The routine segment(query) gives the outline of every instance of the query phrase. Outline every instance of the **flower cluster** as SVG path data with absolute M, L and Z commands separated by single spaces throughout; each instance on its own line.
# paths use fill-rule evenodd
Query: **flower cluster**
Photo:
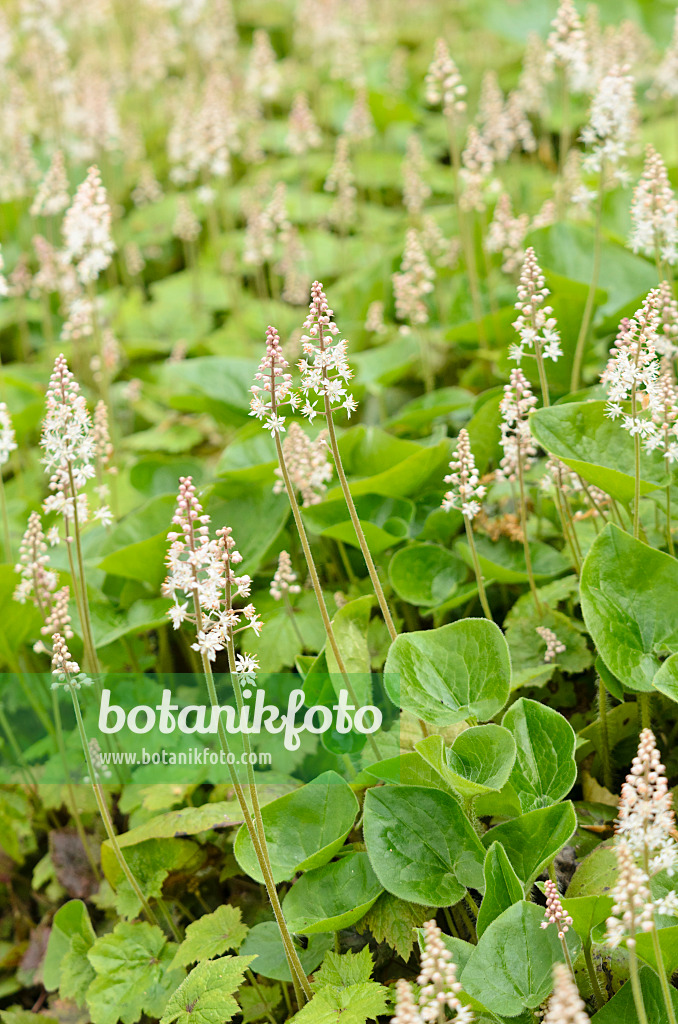
M 622 788 L 617 824 L 618 881 L 612 894 L 615 902 L 607 922 L 607 942 L 616 947 L 625 937 L 629 948 L 635 943 L 635 933 L 649 931 L 654 927 L 654 913 L 678 916 L 678 896 L 674 890 L 653 901 L 650 889 L 650 878 L 663 871 L 672 876 L 678 865 L 678 848 L 673 837 L 674 819 L 671 794 L 668 788 L 666 772 L 651 729 L 643 729 L 640 735 L 638 750 Z
M 659 316 L 659 332 L 655 340 L 655 350 L 659 355 L 668 359 L 675 359 L 678 355 L 678 303 L 674 297 L 672 287 L 666 280 L 660 283 L 657 307 Z
M 473 210 L 483 212 L 486 205 L 486 193 L 493 188 L 495 184 L 491 181 L 494 165 L 494 158 L 493 151 L 485 140 L 482 134 L 474 125 L 469 127 L 466 146 L 462 154 L 462 166 L 459 174 L 463 189 L 460 198 L 460 206 L 467 211 Z
M 19 548 L 19 560 L 15 568 L 16 573 L 20 575 L 21 579 L 14 592 L 14 599 L 22 604 L 30 599 L 46 615 L 46 610 L 51 604 L 53 595 L 57 585 L 57 574 L 49 568 L 48 548 L 39 513 L 32 511 Z
M 600 174 L 607 171 L 616 183 L 624 185 L 629 184 L 629 176 L 624 164 L 628 151 L 628 147 L 635 131 L 636 115 L 633 77 L 628 73 L 628 69 L 615 66 L 599 80 L 591 105 L 588 124 L 581 133 L 581 140 L 590 150 L 585 157 L 583 165 L 585 171 Z
M 429 321 L 429 312 L 424 298 L 434 290 L 435 272 L 429 262 L 419 232 L 414 228 L 408 228 L 400 271 L 393 274 L 392 278 L 397 318 L 412 325 L 422 325 Z
M 557 885 L 551 880 L 547 880 L 545 884 L 546 905 L 545 918 L 541 925 L 542 930 L 548 928 L 550 924 L 556 924 L 559 939 L 563 939 L 573 922 L 571 917 L 567 915 L 562 905 Z
M 65 214 L 62 229 L 66 252 L 69 258 L 75 265 L 79 279 L 84 285 L 96 280 L 101 272 L 109 266 L 115 249 L 115 245 L 111 236 L 111 223 L 112 217 L 106 191 L 102 184 L 99 170 L 95 165 L 88 169 L 86 179 L 78 188 L 72 204 Z
M 635 936 L 638 931 L 647 932 L 652 929 L 654 912 L 648 877 L 637 865 L 632 851 L 628 843 L 624 840 L 617 844 L 618 875 L 616 884 L 612 892 L 613 904 L 611 915 L 606 921 L 607 929 L 606 936 L 608 945 L 615 948 L 626 938 L 628 947 L 635 946 Z
M 177 213 L 172 228 L 173 235 L 185 243 L 191 244 L 197 240 L 201 231 L 201 226 L 200 222 L 193 211 L 187 199 L 183 196 L 179 196 L 177 202 Z
M 301 339 L 304 358 L 297 364 L 301 374 L 301 390 L 305 398 L 305 403 L 301 410 L 311 423 L 318 413 L 317 401 L 312 402 L 310 396 L 328 400 L 330 406 L 338 406 L 346 410 L 349 417 L 357 407 L 356 400 L 347 392 L 346 383 L 354 376 L 347 359 L 347 341 L 338 339 L 339 330 L 333 319 L 334 314 L 328 303 L 321 282 L 315 281 L 312 285 L 309 312 L 303 324 L 304 333 Z
M 524 213 L 515 218 L 513 211 L 511 200 L 507 192 L 502 192 L 499 197 L 496 204 L 492 220 L 489 226 L 486 241 L 487 251 L 491 253 L 501 253 L 503 261 L 501 270 L 507 274 L 513 274 L 519 267 L 524 257 L 524 242 L 529 226 L 529 216 Z
M 336 193 L 336 200 L 329 214 L 329 221 L 343 233 L 355 222 L 357 210 L 356 204 L 357 192 L 350 156 L 349 140 L 345 135 L 341 135 L 337 138 L 333 163 L 324 182 L 324 191 Z
M 537 626 L 536 631 L 546 645 L 546 650 L 543 659 L 544 663 L 550 663 L 556 659 L 557 654 L 563 653 L 566 649 L 566 645 L 560 640 L 554 631 L 547 627 L 543 626 Z
M 370 111 L 365 88 L 360 87 L 357 92 L 354 102 L 349 112 L 343 127 L 343 134 L 352 142 L 359 142 L 369 140 L 375 134 L 375 125 Z
M 251 579 L 248 575 L 236 576 L 232 568 L 242 561 L 229 526 L 218 530 L 215 539 L 209 536 L 210 517 L 203 510 L 191 478 L 182 476 L 172 524 L 177 528 L 168 533 L 169 547 L 166 561 L 168 573 L 162 589 L 163 596 L 171 598 L 174 604 L 167 613 L 176 630 L 184 620 L 193 623 L 197 630 L 196 642 L 191 647 L 211 661 L 215 660 L 217 652 L 223 650 L 236 633 L 251 627 L 258 634 L 263 626 L 253 604 L 234 610 L 233 600 L 250 597 Z M 189 600 L 194 607 L 189 612 Z
M 640 252 L 652 258 L 658 258 L 672 265 L 678 261 L 678 205 L 669 181 L 666 166 L 662 157 L 648 144 L 642 175 L 634 191 L 631 208 L 632 230 L 629 241 L 630 246 L 634 252 Z
M 652 417 L 658 411 L 660 363 L 656 357 L 655 345 L 657 337 L 659 316 L 658 309 L 660 295 L 657 289 L 649 293 L 640 310 L 635 313 L 633 318 L 623 320 L 609 358 L 607 365 L 600 378 L 607 388 L 608 396 L 606 414 L 611 419 L 621 419 L 623 429 L 647 439 L 656 432 L 656 425 Z M 624 410 L 623 403 L 630 400 L 638 406 L 629 413 Z
M 52 662 L 51 669 L 54 680 L 51 689 L 57 689 L 62 685 L 67 689 L 80 689 L 82 685 L 91 685 L 91 679 L 81 672 L 78 663 L 72 659 L 64 637 L 56 631 L 51 638 L 52 645 L 51 658 Z
M 285 594 L 295 594 L 301 592 L 301 588 L 297 583 L 297 575 L 293 570 L 290 556 L 288 552 L 283 550 L 279 554 L 278 565 L 270 586 L 270 593 L 273 598 L 278 601 L 282 599 Z
M 546 68 L 562 67 L 567 77 L 567 88 L 578 94 L 587 90 L 590 78 L 587 41 L 580 17 L 572 0 L 560 0 L 558 10 L 551 24 L 551 30 L 546 43 Z
M 49 168 L 38 189 L 30 211 L 31 216 L 56 216 L 69 206 L 70 199 L 63 151 L 57 150 L 54 154 Z
M 310 150 L 318 148 L 321 144 L 322 138 L 305 93 L 300 92 L 295 95 L 288 121 L 288 131 L 286 139 L 287 148 L 293 155 L 301 156 Z
M 530 246 L 526 252 L 518 284 L 516 308 L 519 315 L 512 325 L 520 337 L 519 343 L 511 346 L 510 357 L 519 363 L 525 353 L 525 348 L 539 350 L 543 358 L 556 362 L 562 354 L 556 320 L 553 316 L 552 307 L 544 304 L 550 292 L 546 287 L 544 277 L 536 258 L 535 250 Z
M 6 403 L 0 401 L 0 467 L 8 462 L 12 451 L 17 449 L 15 434 L 11 419 Z
M 663 359 L 661 372 L 658 383 L 658 394 L 656 406 L 653 416 L 653 421 L 656 429 L 654 434 L 648 437 L 645 444 L 646 450 L 650 451 L 659 450 L 670 465 L 678 460 L 678 388 L 675 382 L 671 365 L 667 359 Z
M 425 79 L 426 101 L 433 106 L 441 104 L 445 116 L 452 118 L 456 114 L 463 113 L 466 108 L 466 87 L 462 82 L 461 76 L 455 62 L 449 53 L 447 45 L 443 39 L 438 39 L 435 45 L 434 58 L 430 65 Z
M 423 946 L 420 957 L 420 972 L 416 980 L 419 987 L 418 1005 L 415 1004 L 411 986 L 407 981 L 399 980 L 396 989 L 396 1012 L 391 1024 L 430 1024 L 441 1019 L 441 1014 L 446 1007 L 455 1013 L 454 1024 L 472 1024 L 474 1018 L 470 1007 L 463 1005 L 458 995 L 462 988 L 456 977 L 456 966 L 452 961 L 452 955 L 445 945 L 441 930 L 433 919 L 423 924 Z
M 96 473 L 93 461 L 95 454 L 95 442 L 91 418 L 79 386 L 68 366 L 64 355 L 59 355 L 56 359 L 46 395 L 46 414 L 42 424 L 41 444 L 44 454 L 43 462 L 50 475 L 49 488 L 53 493 L 45 500 L 44 511 L 55 511 L 63 515 L 66 520 L 72 520 L 77 515 L 81 523 L 87 518 L 87 504 L 85 496 L 77 494 Z M 77 510 L 75 505 L 77 495 Z
M 444 478 L 444 482 L 453 486 L 445 493 L 441 506 L 446 512 L 454 508 L 459 509 L 464 516 L 471 520 L 477 515 L 481 508 L 481 503 L 486 493 L 486 487 L 479 482 L 479 476 L 471 448 L 469 435 L 467 429 L 463 428 L 459 431 L 456 455 L 456 459 L 452 460 L 449 465 L 451 473 Z
M 283 456 L 292 485 L 300 494 L 304 508 L 320 502 L 327 487 L 325 482 L 332 478 L 332 466 L 327 457 L 326 431 L 322 431 L 313 442 L 309 439 L 299 424 L 293 421 L 282 443 Z M 275 473 L 278 478 L 273 489 L 276 494 L 284 491 L 284 483 L 281 469 L 276 466 Z
M 563 964 L 555 964 L 553 971 L 554 990 L 549 1002 L 547 1011 L 542 1024 L 590 1024 L 590 1018 L 586 1012 L 585 1005 L 573 980 L 569 969 Z
M 648 866 L 652 876 L 663 869 L 672 874 L 678 865 L 678 847 L 671 834 L 674 827 L 674 815 L 672 807 L 672 795 L 668 787 L 666 773 L 654 735 L 650 729 L 645 729 L 641 732 L 638 750 L 622 788 L 617 829 L 617 834 L 623 838 L 634 855 L 642 857 L 646 850 L 653 854 Z
M 425 170 L 425 161 L 421 144 L 417 135 L 411 134 L 408 138 L 406 156 L 403 162 L 403 202 L 408 212 L 413 216 L 420 216 L 425 203 L 431 194 L 431 190 L 422 177 Z
M 500 443 L 504 452 L 496 478 L 512 481 L 518 479 L 521 465 L 524 471 L 529 467 L 537 452 L 530 430 L 528 417 L 531 410 L 536 406 L 537 402 L 523 373 L 518 367 L 511 370 L 509 383 L 504 386 L 504 393 L 500 405 L 500 411 L 502 418 Z
M 284 431 L 285 418 L 279 415 L 279 406 L 288 403 L 293 410 L 298 404 L 298 396 L 291 390 L 292 376 L 288 371 L 289 364 L 284 356 L 277 330 L 269 325 L 266 334 L 266 350 L 255 376 L 255 382 L 251 387 L 250 414 L 261 420 L 265 420 L 264 425 L 274 436 Z

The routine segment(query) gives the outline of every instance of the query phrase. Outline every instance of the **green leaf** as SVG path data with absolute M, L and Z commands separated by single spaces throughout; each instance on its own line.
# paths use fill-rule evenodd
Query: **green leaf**
M 297 1024 L 366 1024 L 366 1020 L 375 1020 L 388 1010 L 388 992 L 383 986 L 375 982 L 367 982 L 343 987 L 328 986 L 316 994 L 291 1020 Z
M 574 897 L 565 897 L 560 900 L 566 912 L 572 919 L 574 929 L 586 945 L 590 940 L 592 930 L 607 919 L 610 915 L 613 904 L 612 898 L 601 894 L 588 896 Z M 571 887 L 571 883 L 567 890 L 569 894 Z
M 353 925 L 364 916 L 384 890 L 373 871 L 367 853 L 355 852 L 342 857 L 338 860 L 305 873 L 290 890 L 283 901 L 283 908 L 290 930 L 296 934 L 315 934 L 323 932 L 335 932 Z
M 574 732 L 568 721 L 558 712 L 548 706 L 521 697 L 508 709 L 501 724 L 513 734 L 517 750 L 517 754 L 510 777 L 510 781 L 519 798 L 523 811 L 529 811 L 555 803 L 568 794 L 576 779 L 577 769 L 574 756 L 576 741 Z
M 259 1020 L 264 1017 L 270 1019 L 270 1015 L 281 1002 L 283 998 L 281 985 L 275 984 L 266 984 L 260 980 L 256 989 L 248 986 L 241 987 L 238 997 L 242 1014 L 243 1024 L 249 1024 L 249 1022 Z
M 678 968 L 678 924 L 668 927 L 658 928 L 657 933 L 663 962 L 661 966 L 657 964 L 653 943 L 652 935 L 647 933 L 638 934 L 636 942 L 636 951 L 639 957 L 656 971 L 663 969 L 670 979 Z
M 242 822 L 242 813 L 238 803 L 234 801 L 216 801 L 196 807 L 184 807 L 154 817 L 118 837 L 118 843 L 123 848 L 154 839 L 177 838 L 196 834 L 213 829 L 226 828 Z
M 576 814 L 570 801 L 534 810 L 492 828 L 481 838 L 487 849 L 493 842 L 501 842 L 511 864 L 527 892 L 537 876 L 570 839 L 576 828 Z
M 90 984 L 95 977 L 95 973 L 90 963 L 87 955 L 94 941 L 94 932 L 90 938 L 86 938 L 79 934 L 72 935 L 69 948 L 61 963 L 61 976 L 59 991 L 61 998 L 71 999 L 81 1007 Z
M 662 664 L 658 670 L 653 680 L 653 687 L 673 701 L 678 703 L 678 652 L 669 656 Z
M 364 836 L 372 867 L 384 888 L 395 896 L 428 906 L 448 906 L 457 902 L 463 897 L 467 886 L 483 890 L 482 868 L 484 853 L 476 833 L 457 801 L 446 793 L 419 786 L 385 786 L 368 790 L 365 799 Z
M 534 904 L 521 901 L 513 904 L 487 927 L 461 974 L 460 981 L 463 989 L 494 1013 L 516 1017 L 525 1008 L 533 1009 L 539 1006 L 552 990 L 552 971 L 555 963 L 562 962 L 563 954 L 561 944 L 555 928 L 541 929 L 544 918 L 543 909 Z M 574 961 L 581 946 L 578 936 L 570 930 L 566 936 L 568 948 Z
M 615 421 L 606 416 L 604 400 L 561 404 L 537 410 L 530 416 L 530 429 L 537 442 L 548 452 L 557 457 L 589 483 L 600 488 L 623 505 L 633 501 L 635 484 L 635 455 L 633 438 Z M 641 495 L 667 484 L 663 457 L 657 452 L 649 454 L 643 451 L 641 455 Z
M 205 915 L 188 925 L 184 941 L 180 945 L 175 955 L 172 966 L 184 966 L 192 962 L 208 960 L 221 955 L 229 949 L 238 949 L 245 937 L 249 929 L 242 921 L 240 908 L 225 904 L 220 906 L 212 913 Z
M 437 726 L 448 726 L 473 716 L 481 720 L 492 718 L 505 704 L 509 696 L 510 660 L 505 638 L 497 625 L 485 619 L 469 618 L 431 630 L 412 632 L 399 635 L 389 649 L 384 672 L 385 685 L 388 695 L 393 702 L 418 717 Z
M 262 807 L 262 817 L 267 838 L 273 876 L 276 882 L 290 879 L 296 872 L 313 869 L 327 863 L 339 850 L 353 825 L 358 808 L 358 802 L 349 785 L 335 772 L 329 771 L 320 775 L 312 782 Z M 261 883 L 263 879 L 246 827 L 242 826 L 236 837 L 233 851 L 242 870 Z
M 86 906 L 81 900 L 71 900 L 57 910 L 53 919 L 43 967 L 43 984 L 48 991 L 59 988 L 61 980 L 62 961 L 69 951 L 73 937 L 78 936 L 90 944 L 94 941 L 95 935 Z
M 536 673 L 552 674 L 556 667 L 562 672 L 579 674 L 591 666 L 592 658 L 584 633 L 584 625 L 562 613 L 542 605 L 541 614 L 536 611 L 531 594 L 527 594 L 530 603 L 516 602 L 506 618 L 504 626 L 512 664 L 512 690 L 518 689 L 517 683 L 531 676 L 529 685 L 538 685 L 534 679 Z M 553 662 L 545 663 L 546 642 L 537 632 L 537 627 L 548 627 L 565 646 L 565 651 L 559 652 Z M 545 594 L 542 600 L 549 600 Z
M 220 356 L 205 356 L 184 360 L 180 363 L 164 362 L 158 381 L 163 393 L 169 396 L 169 402 L 174 409 L 193 412 L 208 412 L 221 422 L 239 425 L 246 422 L 249 411 L 250 388 L 257 366 L 254 360 Z
M 426 485 L 438 486 L 448 467 L 453 443 L 446 439 L 434 445 L 426 446 L 398 439 L 375 427 L 356 426 L 346 431 L 339 440 L 339 447 L 347 476 L 362 479 L 351 479 L 350 488 L 354 498 L 364 494 L 376 494 L 400 499 L 422 493 Z M 328 499 L 338 498 L 341 493 L 340 488 L 334 488 L 328 492 Z
M 407 538 L 415 510 L 413 503 L 408 500 L 367 493 L 355 498 L 355 505 L 365 538 L 372 553 L 377 554 L 400 543 Z M 358 547 L 359 543 L 343 495 L 317 503 L 302 510 L 303 518 L 310 532 Z
M 678 592 L 678 562 L 671 556 L 642 543 L 612 524 L 608 524 L 591 546 L 583 565 L 581 579 L 581 604 L 586 625 L 606 666 L 628 689 L 647 692 L 651 690 L 654 678 L 660 666 L 660 657 L 678 651 L 678 606 L 675 601 L 667 600 L 666 595 Z
M 365 770 L 370 775 L 382 782 L 397 784 L 426 786 L 437 790 L 441 788 L 441 776 L 436 768 L 416 751 L 409 751 L 369 765 Z
M 189 974 L 170 997 L 161 1020 L 161 1024 L 171 1024 L 174 1020 L 181 1024 L 220 1024 L 224 1021 L 229 1021 L 239 1011 L 239 1007 L 232 994 L 241 985 L 246 968 L 256 958 L 252 956 L 226 956 L 218 959 L 200 963 Z
M 635 1005 L 630 981 L 625 983 L 613 997 L 592 1017 L 592 1024 L 638 1024 L 638 1016 Z M 648 1021 L 654 1024 L 669 1024 L 669 1018 L 664 1001 L 661 984 L 657 975 L 648 967 L 641 967 L 639 973 L 641 990 Z M 678 992 L 670 985 L 671 996 L 674 1012 L 678 1014 Z
M 413 432 L 427 428 L 434 421 L 456 419 L 472 408 L 475 396 L 463 389 L 456 387 L 444 387 L 423 395 L 406 403 L 384 424 L 389 430 Z
M 475 539 L 479 563 L 484 577 L 503 583 L 523 583 L 529 581 L 526 565 L 523 545 L 503 537 L 493 541 L 488 537 L 479 534 Z M 529 545 L 534 577 L 538 580 L 548 579 L 570 569 L 572 565 L 563 554 L 551 546 L 538 541 L 531 541 Z M 456 541 L 455 548 L 469 567 L 473 569 L 473 559 L 467 540 L 463 536 Z
M 427 920 L 434 916 L 434 908 L 415 904 L 398 898 L 385 891 L 368 913 L 356 926 L 359 933 L 369 930 L 377 942 L 385 942 L 390 946 L 407 962 L 413 948 L 416 936 L 416 930 Z
M 610 892 L 616 884 L 618 872 L 618 864 L 614 840 L 611 839 L 600 844 L 589 854 L 585 857 L 576 870 L 567 890 L 568 899 L 604 895 Z
M 348 602 L 339 609 L 331 621 L 335 636 L 346 670 L 350 674 L 360 674 L 368 677 L 371 669 L 369 651 L 367 641 L 367 631 L 371 610 L 375 599 L 371 595 L 358 598 Z M 325 653 L 330 674 L 339 675 L 339 669 L 331 648 L 327 645 Z M 363 692 L 356 693 L 360 699 L 367 697 L 365 703 L 369 702 L 369 691 Z
M 507 909 L 524 898 L 523 887 L 512 866 L 501 843 L 494 841 L 487 851 L 484 867 L 485 891 L 478 915 L 476 926 L 478 938 L 480 938 L 490 924 Z
M 438 773 L 448 786 L 456 792 L 464 801 L 486 793 L 500 790 L 508 780 L 516 757 L 516 744 L 510 732 L 498 725 L 488 724 L 467 729 L 458 735 L 450 748 L 445 752 L 443 736 L 434 733 L 415 744 L 416 750 Z
M 434 606 L 447 600 L 467 577 L 467 569 L 463 562 L 447 549 L 428 543 L 416 543 L 403 548 L 394 554 L 389 565 L 389 576 L 392 587 L 401 599 L 416 606 Z
M 256 974 L 279 981 L 291 982 L 292 980 L 279 929 L 276 921 L 266 921 L 251 928 L 240 949 L 241 955 L 256 955 Z M 307 975 L 316 969 L 334 942 L 333 936 L 327 933 L 311 936 L 305 949 L 294 936 L 292 938 L 302 966 Z
M 194 871 L 202 863 L 205 854 L 201 847 L 187 839 L 149 839 L 142 843 L 127 847 L 125 858 L 141 889 L 147 899 L 161 897 L 163 883 L 171 871 Z M 116 892 L 116 907 L 121 915 L 129 918 L 137 916 L 142 906 L 136 892 L 129 882 L 110 843 L 107 839 L 101 846 L 101 859 L 102 869 L 106 878 Z
M 112 932 L 97 939 L 87 955 L 97 975 L 87 991 L 87 1003 L 93 1024 L 115 1024 L 119 1019 L 125 1024 L 135 1024 L 143 1014 L 157 1018 L 162 1015 L 167 1001 L 183 972 L 169 969 L 177 946 L 168 942 L 159 927 L 143 922 L 121 922 Z
M 374 965 L 372 956 L 368 944 L 363 949 L 356 953 L 348 952 L 341 954 L 331 951 L 327 953 L 320 968 L 315 974 L 313 984 L 314 990 L 319 990 L 328 985 L 339 987 L 371 981 Z

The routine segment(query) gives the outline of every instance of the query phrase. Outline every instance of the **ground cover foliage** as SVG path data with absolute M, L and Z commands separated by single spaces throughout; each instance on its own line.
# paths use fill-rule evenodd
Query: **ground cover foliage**
M 672 2 L 573 3 L 370 0 L 138 0 L 11 0 L 0 9 L 0 291 L 0 441 L 3 562 L 0 566 L 0 1019 L 85 1024 L 366 1021 L 675 1024 L 678 934 L 672 787 L 678 775 L 678 565 L 675 560 L 678 314 L 672 276 L 678 257 L 678 29 Z M 146 766 L 109 766 L 94 734 L 102 688 L 133 704 L 159 701 L 167 679 L 208 705 L 226 691 L 238 707 L 257 687 L 331 708 L 340 689 L 383 708 L 384 727 L 370 737 L 323 732 L 295 750 L 267 736 L 244 737 L 245 754 L 272 753 L 266 766 L 155 773 Z

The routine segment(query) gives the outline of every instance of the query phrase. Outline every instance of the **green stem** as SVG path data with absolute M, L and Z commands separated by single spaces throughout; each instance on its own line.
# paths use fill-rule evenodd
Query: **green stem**
M 656 921 L 653 920 L 652 935 L 652 940 L 655 957 L 664 1000 L 669 1020 L 669 1024 L 677 1024 L 675 1012 L 672 999 L 672 989 L 668 980 L 661 949 Z
M 599 675 L 598 682 L 598 692 L 599 714 L 601 745 L 601 754 L 603 765 L 603 779 L 605 787 L 611 792 L 613 784 L 609 740 L 608 713 L 608 705 L 607 690 L 601 677 Z
M 667 544 L 669 553 L 673 556 L 675 556 L 671 522 L 671 503 L 670 484 L 667 484 L 666 489 L 666 526 Z M 667 457 L 665 464 L 667 475 L 669 475 L 671 471 L 671 466 Z
M 243 788 L 237 776 L 230 754 L 230 747 L 221 715 L 217 719 L 217 731 L 222 750 L 226 755 L 229 774 L 264 881 L 267 892 L 280 932 L 292 979 L 297 978 L 309 1000 L 311 991 L 286 923 L 271 870 L 267 852 L 262 852 L 265 841 L 262 824 L 261 838 L 249 809 Z M 219 708 L 219 703 L 210 663 L 206 653 L 200 652 L 211 708 Z M 193 602 L 197 628 L 202 629 L 202 615 L 197 590 L 193 591 Z
M 90 780 L 100 814 L 112 849 L 120 867 L 138 899 L 146 917 L 153 924 L 159 927 L 159 921 L 151 908 L 125 858 L 119 845 L 101 786 L 97 779 L 97 775 L 92 760 L 84 724 L 74 683 L 66 676 L 72 700 L 78 729 L 87 765 Z M 180 937 L 173 926 L 174 937 L 180 942 Z
M 1 469 L 0 470 L 0 503 L 2 514 L 3 529 L 4 549 L 4 559 L 6 563 L 12 564 L 13 560 L 10 529 L 7 509 L 5 488 L 4 481 Z
M 95 877 L 99 882 L 101 877 L 98 866 L 89 845 L 77 804 L 75 790 L 70 777 L 63 732 L 60 707 L 58 697 L 58 690 L 52 690 L 53 705 L 53 712 L 58 746 L 64 772 L 64 778 L 71 804 L 71 812 L 76 825 L 76 829 L 88 861 L 93 871 Z
M 639 978 L 637 958 L 635 951 L 635 939 L 632 934 L 633 945 L 628 949 L 629 959 L 630 978 L 634 1002 L 638 1018 L 638 1024 L 648 1024 L 648 1020 L 644 1004 L 643 996 Z
M 494 620 L 490 609 L 485 590 L 482 573 L 476 549 L 472 525 L 469 517 L 463 516 L 467 536 L 477 582 L 480 602 L 485 616 L 490 620 Z
M 316 568 L 290 477 L 287 469 L 279 434 L 276 430 L 274 436 L 279 464 L 306 560 L 316 598 L 328 641 L 348 693 L 357 708 L 359 703 L 346 669 L 334 632 L 320 584 Z M 381 754 L 374 738 L 371 734 L 368 738 L 374 754 L 381 761 Z M 273 388 L 273 396 L 275 392 L 275 382 Z M 275 407 L 272 412 L 275 416 Z
M 283 600 L 286 612 L 298 641 L 303 652 L 306 646 L 298 626 L 292 605 L 289 599 L 288 593 L 284 590 L 283 595 Z
M 572 963 L 565 936 L 560 939 L 566 965 L 569 971 L 572 981 L 576 986 L 576 980 Z
M 83 641 L 88 662 L 88 670 L 93 673 L 98 673 L 100 669 L 96 652 L 92 631 L 81 542 L 77 502 L 77 492 L 75 486 L 71 464 L 69 463 L 68 471 L 70 488 L 73 505 L 73 533 L 75 541 L 76 553 L 81 594 L 81 609 L 83 633 Z M 95 684 L 97 695 L 101 698 L 101 685 L 99 679 L 95 677 Z M 76 585 L 76 580 L 74 576 L 74 590 Z
M 396 640 L 397 634 L 390 611 L 357 513 L 343 465 L 338 447 L 330 399 L 326 389 L 324 389 L 324 406 L 331 448 L 342 491 L 360 547 L 381 611 L 392 641 Z M 319 345 L 321 352 L 324 352 L 324 343 L 322 327 L 319 327 Z M 323 378 L 327 381 L 327 370 L 323 363 Z
M 637 541 L 640 537 L 640 434 L 634 433 L 634 495 L 633 518 L 633 536 Z M 632 416 L 635 422 L 636 416 L 636 407 L 635 386 L 634 386 L 632 398 Z
M 637 701 L 638 700 L 642 728 L 651 728 L 652 723 L 651 716 L 651 693 L 644 692 L 638 693 Z
M 537 612 L 541 615 L 542 611 L 542 607 L 540 602 L 534 577 L 527 533 L 527 515 L 523 465 L 522 454 L 518 447 L 517 457 L 517 461 L 520 497 L 520 511 L 521 525 L 523 536 L 523 542 L 526 566 L 530 587 Z
M 570 388 L 571 392 L 576 392 L 579 388 L 585 344 L 591 322 L 600 272 L 602 233 L 602 221 L 604 186 L 605 160 L 601 164 L 598 199 L 596 213 L 593 261 L 591 276 L 586 302 L 574 353 Z
M 591 944 L 589 942 L 584 944 L 583 951 L 585 961 L 590 982 L 597 1008 L 599 1009 L 603 1006 L 604 1001 L 593 963 L 591 951 Z

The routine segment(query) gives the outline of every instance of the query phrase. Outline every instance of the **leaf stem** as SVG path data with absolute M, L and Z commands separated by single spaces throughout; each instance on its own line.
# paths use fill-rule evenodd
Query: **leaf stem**
M 489 620 L 493 621 L 493 617 L 490 609 L 485 590 L 483 578 L 475 543 L 472 525 L 468 516 L 464 515 L 463 517 L 470 550 L 477 582 L 480 602 L 485 615 Z
M 517 454 L 517 462 L 520 496 L 520 509 L 521 525 L 523 536 L 523 543 L 526 567 L 530 587 L 537 612 L 542 615 L 542 606 L 538 594 L 532 566 L 531 556 L 527 532 L 527 519 L 526 498 L 524 480 L 524 473 L 522 455 L 519 444 Z
M 590 941 L 583 944 L 583 952 L 588 974 L 597 1008 L 599 1009 L 603 1006 L 604 1001 L 596 973 L 592 958 Z
M 601 754 L 603 765 L 603 779 L 605 787 L 611 792 L 613 784 L 610 752 L 608 714 L 608 701 L 607 692 L 602 677 L 598 676 L 598 696 L 601 745 Z
M 601 163 L 598 198 L 596 211 L 593 262 L 588 292 L 574 354 L 570 387 L 571 392 L 576 392 L 579 388 L 585 344 L 591 323 L 596 293 L 599 281 L 601 260 L 602 220 L 604 189 L 605 159 Z

